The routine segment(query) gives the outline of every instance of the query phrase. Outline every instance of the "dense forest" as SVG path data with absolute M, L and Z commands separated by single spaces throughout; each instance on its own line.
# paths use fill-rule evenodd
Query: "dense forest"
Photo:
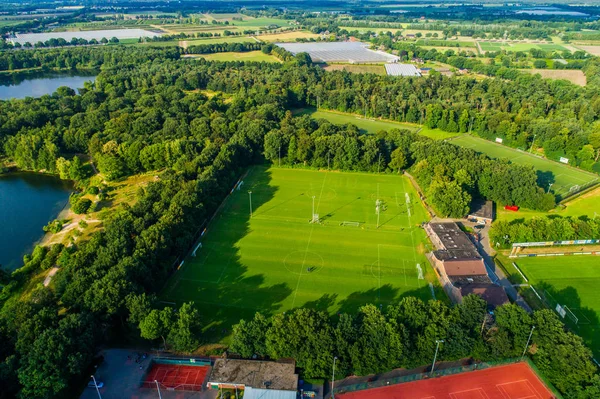
M 451 214 L 477 196 L 536 209 L 549 209 L 555 201 L 537 186 L 535 171 L 400 130 L 365 136 L 353 126 L 337 126 L 305 116 L 294 117 L 290 111 L 320 102 L 330 108 L 367 113 L 399 120 L 434 120 L 427 107 L 442 107 L 439 117 L 449 124 L 452 113 L 459 130 L 466 127 L 459 117 L 465 111 L 474 119 L 473 130 L 482 133 L 503 118 L 515 118 L 515 125 L 528 131 L 534 121 L 571 115 L 559 125 L 577 126 L 583 142 L 596 114 L 592 106 L 580 110 L 584 116 L 592 112 L 590 121 L 568 109 L 569 99 L 585 108 L 595 96 L 585 96 L 570 85 L 554 85 L 536 78 L 520 81 L 471 80 L 436 76 L 420 80 L 401 80 L 341 72 L 327 73 L 311 64 L 305 55 L 294 57 L 284 53 L 285 63 L 219 63 L 180 59 L 179 49 L 109 47 L 0 52 L 1 65 L 71 69 L 97 69 L 101 71 L 93 85 L 88 85 L 78 93 L 64 87 L 47 96 L 0 102 L 0 156 L 15 162 L 19 168 L 52 173 L 78 180 L 77 187 L 86 190 L 88 174 L 82 173 L 79 156 L 90 157 L 105 179 L 113 180 L 151 170 L 158 177 L 137 192 L 135 204 L 116 207 L 100 232 L 72 247 L 37 248 L 12 275 L 2 274 L 0 301 L 0 397 L 45 398 L 66 397 L 86 376 L 97 346 L 132 336 L 143 337 L 184 353 L 202 344 L 201 317 L 190 303 L 177 308 L 159 307 L 151 294 L 158 292 L 178 261 L 192 247 L 201 227 L 248 165 L 274 160 L 281 146 L 285 165 L 392 173 L 408 169 L 424 187 L 437 212 Z M 343 315 L 344 325 L 332 322 L 324 314 L 304 311 L 264 318 L 265 341 L 257 339 L 254 347 L 244 347 L 244 323 L 236 328 L 234 349 L 246 355 L 252 352 L 270 356 L 297 356 L 306 375 L 322 377 L 330 359 L 313 359 L 294 347 L 279 327 L 301 322 L 303 317 L 313 317 L 316 325 L 323 326 L 323 342 L 309 341 L 324 348 L 323 356 L 332 354 L 332 341 L 345 342 L 344 371 L 360 373 L 423 362 L 415 348 L 429 349 L 427 338 L 444 332 L 457 339 L 445 349 L 444 359 L 471 355 L 482 359 L 518 355 L 523 331 L 499 323 L 480 335 L 482 304 L 474 299 L 462 307 L 449 308 L 437 301 L 418 305 L 418 311 L 407 312 L 405 302 L 381 312 L 368 306 L 355 315 Z M 540 325 L 534 359 L 559 389 L 574 398 L 592 398 L 598 383 L 588 349 L 549 312 L 537 312 L 532 318 L 509 306 L 506 310 L 525 326 Z M 25 291 L 28 279 L 52 265 L 60 266 L 50 289 L 42 286 Z M 378 365 L 380 355 L 374 351 L 375 338 L 385 340 L 391 358 Z M 557 96 L 547 104 L 536 103 L 540 91 Z M 378 325 L 384 325 L 380 338 L 367 333 Z M 360 360 L 353 352 L 367 350 L 371 357 Z M 422 324 L 426 319 L 439 320 L 438 326 Z M 344 341 L 333 338 L 336 331 L 345 335 Z M 460 328 L 449 327 L 460 320 Z

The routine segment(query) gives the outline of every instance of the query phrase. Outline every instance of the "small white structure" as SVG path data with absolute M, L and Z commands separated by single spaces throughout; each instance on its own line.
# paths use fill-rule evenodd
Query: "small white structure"
M 392 63 L 394 64 L 385 64 L 385 68 L 387 73 L 387 75 L 394 76 L 420 77 L 422 75 L 419 71 L 414 65 L 410 64 Z

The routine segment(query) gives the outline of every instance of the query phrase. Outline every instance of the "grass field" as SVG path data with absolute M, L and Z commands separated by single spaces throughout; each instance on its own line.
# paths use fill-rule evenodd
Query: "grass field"
M 227 37 L 220 37 L 199 39 L 185 40 L 179 41 L 179 45 L 184 48 L 188 46 L 207 44 L 228 43 L 249 43 L 256 42 L 252 38 L 244 36 L 231 36 Z
M 559 44 L 555 43 L 532 43 L 522 42 L 518 43 L 498 42 L 492 42 L 478 41 L 479 44 L 483 52 L 491 51 L 489 52 L 495 52 L 503 50 L 516 52 L 518 51 L 527 52 L 531 49 L 538 49 L 546 51 L 564 51 L 569 49 Z
M 521 151 L 470 135 L 465 134 L 452 139 L 452 143 L 484 153 L 493 158 L 506 158 L 515 164 L 532 165 L 538 172 L 538 181 L 546 187 L 552 182 L 551 191 L 558 195 L 563 196 L 568 193 L 571 187 L 578 185 L 582 186 L 600 178 L 597 175 L 549 160 L 540 158 L 525 152 Z
M 542 78 L 551 79 L 560 79 L 567 80 L 577 85 L 584 86 L 586 85 L 586 77 L 582 70 L 564 70 L 542 69 L 520 69 L 521 73 L 522 72 L 533 74 L 540 74 Z
M 319 110 L 319 111 L 313 108 L 300 110 L 297 114 L 308 114 L 315 119 L 325 119 L 334 124 L 354 124 L 364 133 L 369 133 L 373 134 L 383 130 L 387 131 L 393 129 L 404 129 L 413 131 L 417 131 L 419 129 L 419 125 L 413 124 L 379 120 L 373 119 L 365 119 L 357 115 L 345 113 Z
M 215 61 L 237 61 L 260 62 L 280 62 L 277 58 L 271 55 L 265 54 L 261 51 L 251 51 L 249 52 L 230 52 L 207 54 L 198 55 L 192 58 L 204 58 L 208 60 Z
M 184 265 L 168 282 L 161 294 L 161 299 L 168 302 L 194 301 L 203 316 L 207 332 L 213 331 L 215 339 L 227 339 L 229 327 L 243 318 L 250 319 L 257 310 L 267 315 L 300 307 L 307 307 L 336 312 L 352 312 L 365 303 L 386 305 L 405 295 L 413 295 L 426 299 L 432 298 L 427 282 L 436 280 L 424 257 L 426 236 L 419 226 L 428 217 L 408 179 L 402 176 L 255 167 L 248 172 L 241 190 L 234 190 L 208 229 L 196 257 L 187 257 Z M 384 202 L 378 230 L 374 203 L 378 198 Z M 320 215 L 321 223 L 310 224 L 313 199 L 315 212 Z M 417 263 L 423 268 L 425 279 L 418 279 Z M 341 226 L 343 221 L 358 222 L 359 226 Z M 249 212 L 250 202 L 248 191 L 252 191 L 252 218 Z M 405 193 L 409 194 L 410 202 L 408 215 Z
M 271 34 L 262 34 L 256 37 L 259 39 L 266 42 L 293 42 L 297 39 L 315 39 L 321 36 L 307 31 L 299 31 L 284 32 Z
M 332 71 L 344 70 L 351 73 L 373 73 L 381 75 L 387 75 L 384 65 L 370 65 L 362 64 L 364 65 L 356 64 L 328 64 L 323 66 L 323 70 Z
M 512 259 L 539 292 L 549 299 L 550 306 L 555 307 L 557 303 L 567 306 L 580 321 L 576 324 L 566 317 L 567 323 L 583 337 L 587 345 L 591 347 L 596 356 L 600 356 L 600 291 L 598 287 L 600 283 L 600 256 L 588 256 L 535 257 Z M 510 262 L 506 267 L 511 274 L 511 280 L 518 283 L 522 278 Z

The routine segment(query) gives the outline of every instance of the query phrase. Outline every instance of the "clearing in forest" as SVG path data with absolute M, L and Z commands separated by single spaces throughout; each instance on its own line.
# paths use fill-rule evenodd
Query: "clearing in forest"
M 241 319 L 250 319 L 257 310 L 267 315 L 300 307 L 308 307 L 331 312 L 355 312 L 359 306 L 369 303 L 384 307 L 403 296 L 412 295 L 426 300 L 432 297 L 428 282 L 435 279 L 425 257 L 426 234 L 419 225 L 429 218 L 409 180 L 403 176 L 277 168 L 253 167 L 244 178 L 241 187 L 232 191 L 207 229 L 195 256 L 189 256 L 182 267 L 171 278 L 161 294 L 162 301 L 180 303 L 193 300 L 203 316 L 208 331 L 220 330 L 220 339 L 228 335 L 227 329 Z M 379 199 L 379 229 L 376 206 Z
M 598 180 L 599 176 L 592 173 L 563 164 L 543 158 L 538 157 L 530 153 L 499 144 L 477 137 L 465 134 L 454 138 L 450 141 L 457 145 L 475 150 L 475 151 L 483 153 L 493 158 L 502 158 L 509 159 L 512 163 L 530 166 L 533 166 L 538 172 L 538 181 L 543 187 L 559 196 L 564 197 L 570 193 L 578 191 L 579 188 Z

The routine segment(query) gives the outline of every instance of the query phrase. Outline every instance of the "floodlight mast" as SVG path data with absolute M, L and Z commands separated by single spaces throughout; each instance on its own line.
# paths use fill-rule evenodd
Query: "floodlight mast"
M 311 220 L 314 221 L 315 211 L 315 197 L 313 194 L 312 199 L 312 215 Z
M 248 191 L 249 197 L 249 204 L 250 214 L 250 218 L 254 217 L 253 216 L 252 205 L 252 191 Z
M 94 375 L 91 375 L 91 377 L 94 383 L 94 386 L 97 392 L 99 399 L 102 399 L 102 397 L 100 393 L 99 388 L 97 384 L 97 382 Z
M 444 343 L 444 340 L 436 340 L 436 349 L 432 365 L 432 367 L 430 375 L 432 375 L 434 371 L 435 363 L 436 361 L 440 343 Z
M 162 399 L 162 397 L 158 381 L 156 380 L 154 380 L 156 384 L 159 397 L 159 399 Z

